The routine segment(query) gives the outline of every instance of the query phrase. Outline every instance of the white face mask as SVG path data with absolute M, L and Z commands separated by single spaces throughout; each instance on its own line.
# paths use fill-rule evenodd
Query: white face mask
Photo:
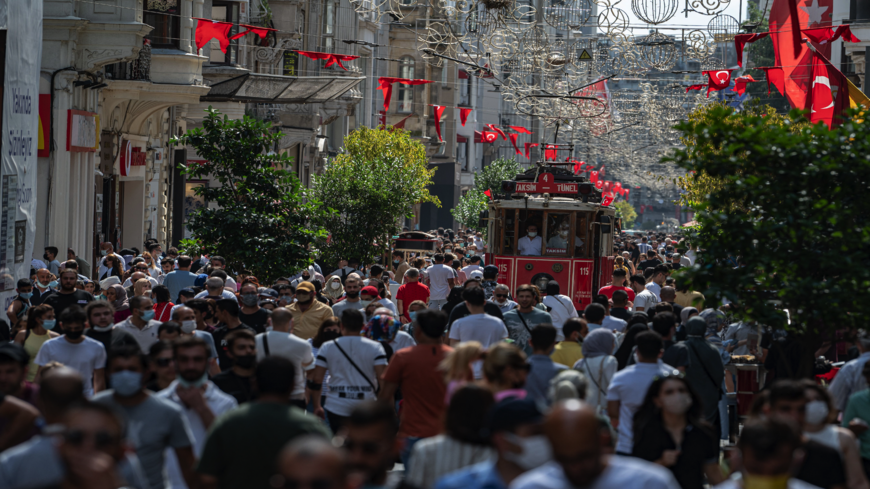
M 827 420 L 829 413 L 828 405 L 824 401 L 818 400 L 807 402 L 805 414 L 805 419 L 808 424 L 815 425 L 823 423 Z
M 527 437 L 520 437 L 507 431 L 504 436 L 510 442 L 521 447 L 523 452 L 518 453 L 507 451 L 503 455 L 506 460 L 513 462 L 526 471 L 534 469 L 548 462 L 552 459 L 551 447 L 546 437 L 542 435 Z
M 340 289 L 341 285 L 339 281 L 333 281 L 330 285 L 330 286 L 333 290 L 337 290 Z
M 196 321 L 194 320 L 185 320 L 187 321 L 182 321 L 181 325 L 181 329 L 183 333 L 187 334 L 191 334 L 196 328 Z
M 528 232 L 528 236 L 529 238 L 533 238 L 537 236 L 537 233 L 535 232 Z
M 560 230 L 560 235 L 563 237 L 567 237 L 569 233 L 568 230 L 562 230 L 561 232 Z
M 692 405 L 692 397 L 687 393 L 675 393 L 662 397 L 663 410 L 667 411 L 673 414 L 682 415 L 686 413 Z

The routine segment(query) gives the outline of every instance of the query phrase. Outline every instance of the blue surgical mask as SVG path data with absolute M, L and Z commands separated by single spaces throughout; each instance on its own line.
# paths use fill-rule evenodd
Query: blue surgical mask
M 31 293 L 20 293 L 19 295 L 21 298 L 26 300 L 31 298 L 33 295 L 32 291 Z
M 123 397 L 131 397 L 140 391 L 142 384 L 142 375 L 140 372 L 136 372 L 124 370 L 110 374 L 110 386 L 117 394 Z
M 209 373 L 205 372 L 202 377 L 194 381 L 189 381 L 185 380 L 181 375 L 177 376 L 178 383 L 182 386 L 188 388 L 198 388 L 203 386 L 207 382 L 208 378 L 208 374 Z
M 409 317 L 411 321 L 415 321 L 416 317 L 417 311 L 411 311 L 408 313 L 408 317 Z
M 46 329 L 53 329 L 56 325 L 56 319 L 44 319 L 43 322 L 42 326 Z
M 156 313 L 152 310 L 147 310 L 149 311 L 144 311 L 142 314 L 142 320 L 147 321 L 149 321 L 153 319 Z
M 102 256 L 106 256 L 107 254 L 107 250 L 100 250 L 101 257 Z
M 51 281 L 48 285 L 48 287 L 52 288 L 56 288 L 58 285 L 58 281 L 54 280 L 55 281 Z

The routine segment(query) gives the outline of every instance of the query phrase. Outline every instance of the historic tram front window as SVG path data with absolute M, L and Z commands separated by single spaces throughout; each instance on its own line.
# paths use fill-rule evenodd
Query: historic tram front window
M 515 255 L 515 250 L 514 245 L 516 236 L 515 235 L 515 209 L 502 209 L 503 218 L 499 226 L 503 232 L 502 247 L 500 253 L 507 255 Z
M 543 222 L 543 211 L 535 210 L 520 210 L 519 215 L 519 227 L 518 234 L 520 237 L 517 244 L 518 254 L 524 256 L 539 256 L 542 254 L 543 242 L 542 234 Z
M 587 216 L 584 213 L 578 212 L 576 216 L 576 233 L 575 250 L 574 257 L 581 258 L 589 257 L 590 241 L 589 229 Z
M 571 229 L 571 214 L 565 213 L 566 214 L 548 213 L 547 218 L 547 231 L 546 254 L 551 255 L 567 255 Z

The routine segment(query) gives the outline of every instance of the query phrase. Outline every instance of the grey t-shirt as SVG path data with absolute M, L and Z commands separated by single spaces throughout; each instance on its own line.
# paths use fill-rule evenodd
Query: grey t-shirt
M 344 300 L 339 302 L 332 306 L 333 314 L 340 319 L 341 319 L 343 312 L 347 309 L 356 309 L 361 310 L 365 308 L 362 304 L 362 301 L 350 302 Z
M 167 448 L 176 448 L 191 447 L 193 443 L 193 435 L 186 419 L 178 406 L 149 394 L 145 401 L 135 406 L 123 406 L 115 401 L 113 390 L 106 390 L 94 396 L 93 401 L 112 407 L 125 415 L 128 424 L 127 439 L 134 446 L 151 489 L 162 489 L 167 486 L 164 477 L 164 453 Z
M 528 355 L 532 355 L 532 349 L 529 342 L 531 336 L 530 331 L 540 324 L 552 324 L 552 318 L 550 314 L 534 307 L 531 312 L 525 313 L 520 313 L 518 309 L 514 309 L 504 314 L 504 322 L 509 334 L 509 338 L 515 342 L 516 346 L 522 349 Z

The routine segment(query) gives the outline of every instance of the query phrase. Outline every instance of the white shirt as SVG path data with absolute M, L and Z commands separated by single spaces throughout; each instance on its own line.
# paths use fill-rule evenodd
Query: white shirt
M 632 424 L 634 415 L 643 403 L 648 389 L 655 377 L 679 372 L 672 367 L 659 361 L 655 364 L 645 363 L 638 363 L 629 366 L 613 375 L 606 397 L 607 401 L 620 401 L 619 411 L 618 440 L 616 451 L 620 453 L 631 453 L 633 446 L 633 431 Z
M 465 267 L 460 270 L 465 273 L 466 277 L 470 277 L 472 272 L 479 270 L 482 272 L 483 268 L 480 265 L 474 264 Z
M 624 320 L 610 316 L 605 316 L 602 322 L 602 327 L 606 328 L 607 330 L 611 331 L 615 330 L 619 332 L 625 332 L 628 323 Z
M 416 342 L 412 336 L 406 332 L 402 331 L 398 331 L 395 338 L 389 343 L 394 353 L 402 349 L 413 346 L 416 346 Z
M 662 287 L 658 284 L 654 282 L 649 282 L 651 283 L 646 284 L 646 289 L 650 291 L 656 296 L 657 302 L 661 302 L 661 298 L 660 295 Z
M 500 311 L 504 314 L 517 307 L 518 305 L 517 303 L 509 299 L 506 299 L 505 303 L 501 304 L 494 300 L 488 301 L 499 307 Z
M 614 455 L 609 457 L 607 466 L 601 474 L 590 484 L 584 489 L 680 489 L 679 484 L 670 470 L 659 465 L 637 458 Z M 575 487 L 566 477 L 562 468 L 557 462 L 549 462 L 520 476 L 510 485 L 510 489 L 571 489 Z
M 314 369 L 314 361 L 311 346 L 307 341 L 289 333 L 278 331 L 272 331 L 256 335 L 257 360 L 262 361 L 267 356 L 264 344 L 264 338 L 268 337 L 269 356 L 283 357 L 294 363 L 294 385 L 291 395 L 291 399 L 304 399 L 305 384 L 304 379 L 304 371 Z
M 327 400 L 325 408 L 331 413 L 341 416 L 349 416 L 354 406 L 365 400 L 375 400 L 377 396 L 375 390 L 372 386 L 378 387 L 378 381 L 374 366 L 388 364 L 384 347 L 379 343 L 360 336 L 348 336 L 329 341 L 323 344 L 317 354 L 316 365 L 328 369 L 330 375 L 329 390 L 326 394 Z M 364 370 L 362 374 L 351 364 L 345 354 L 350 357 L 359 368 Z
M 509 336 L 508 331 L 502 320 L 496 317 L 482 313 L 470 315 L 455 321 L 450 329 L 449 338 L 461 341 L 459 342 L 473 341 L 477 341 L 481 343 L 483 348 L 487 348 L 491 345 L 501 341 Z
M 132 316 L 121 322 L 115 324 L 114 328 L 122 329 L 133 335 L 139 344 L 140 348 L 143 353 L 148 354 L 151 346 L 158 341 L 158 327 L 162 324 L 160 321 L 152 320 L 141 330 L 131 322 Z
M 563 328 L 564 322 L 570 318 L 575 317 L 579 317 L 577 312 L 570 298 L 564 295 L 548 295 L 543 298 L 544 305 L 550 308 L 550 314 L 552 318 L 552 323 L 557 331 L 557 341 L 564 341 Z
M 654 308 L 659 301 L 655 294 L 648 289 L 645 289 L 640 293 L 637 294 L 633 303 L 635 312 L 639 310 L 638 308 L 643 308 L 643 312 L 647 312 Z
M 593 406 L 597 407 L 599 413 L 606 413 L 607 405 L 606 395 L 608 391 L 612 379 L 618 369 L 618 361 L 613 355 L 604 355 L 596 357 L 579 359 L 573 366 L 574 370 L 581 371 L 588 379 L 585 401 Z
M 456 271 L 449 267 L 443 264 L 435 264 L 427 270 L 429 275 L 430 301 L 437 300 L 446 300 L 450 292 L 449 279 L 455 280 L 457 276 Z
M 157 393 L 156 397 L 179 406 L 190 427 L 193 440 L 193 450 L 196 458 L 200 457 L 204 448 L 208 430 L 196 412 L 186 406 L 177 395 L 176 389 L 179 381 L 175 380 L 165 389 Z M 208 406 L 216 418 L 238 406 L 236 399 L 220 390 L 212 382 L 207 381 L 203 395 Z M 169 483 L 168 489 L 187 489 L 175 452 L 174 448 L 167 448 L 165 454 L 165 462 Z
M 685 266 L 689 266 L 694 265 L 697 256 L 696 252 L 692 250 L 688 250 L 681 259 L 681 265 Z
M 43 367 L 54 360 L 82 374 L 84 388 L 83 392 L 86 397 L 92 397 L 94 393 L 92 380 L 94 370 L 104 368 L 107 358 L 105 349 L 102 343 L 85 336 L 81 343 L 70 343 L 64 335 L 46 341 L 41 347 L 33 363 Z
M 528 236 L 521 237 L 518 242 L 518 248 L 520 255 L 529 256 L 541 256 L 542 240 L 541 236 L 537 236 L 533 239 L 530 239 Z
M 384 298 L 377 301 L 385 307 L 391 310 L 394 315 L 398 317 L 397 309 L 395 305 L 390 299 Z
M 221 293 L 221 297 L 225 299 L 232 299 L 238 302 L 238 300 L 234 294 L 230 292 L 225 289 L 223 289 Z M 208 290 L 204 290 L 194 297 L 196 298 L 204 298 L 209 296 Z

